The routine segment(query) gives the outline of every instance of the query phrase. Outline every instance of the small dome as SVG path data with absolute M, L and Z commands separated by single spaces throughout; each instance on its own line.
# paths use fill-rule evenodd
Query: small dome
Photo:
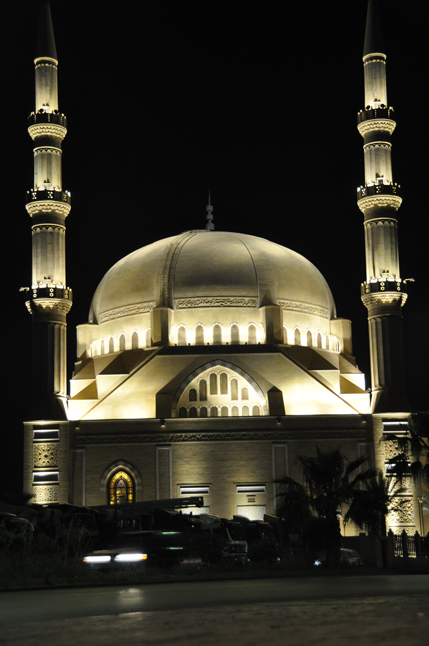
M 330 319 L 335 318 L 335 306 L 330 289 L 322 275 L 313 264 L 297 253 L 270 241 L 250 235 L 218 231 L 195 230 L 161 240 L 133 252 L 114 265 L 106 274 L 99 285 L 93 298 L 89 318 L 90 322 L 97 323 L 130 315 L 158 306 L 169 307 L 173 309 L 211 307 L 241 307 L 257 308 L 267 305 L 281 305 L 286 309 L 298 309 Z

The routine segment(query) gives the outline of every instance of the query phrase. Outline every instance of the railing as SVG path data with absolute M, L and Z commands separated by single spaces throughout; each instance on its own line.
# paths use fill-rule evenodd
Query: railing
M 401 534 L 393 534 L 392 530 L 390 530 L 387 536 L 387 540 L 390 544 L 395 558 L 404 558 L 429 557 L 429 539 L 423 540 L 419 533 L 417 532 L 413 535 L 409 535 L 403 530 Z

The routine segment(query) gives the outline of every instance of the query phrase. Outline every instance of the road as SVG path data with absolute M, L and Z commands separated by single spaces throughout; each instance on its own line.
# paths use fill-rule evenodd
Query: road
M 366 645 L 385 643 L 408 646 L 426 646 L 429 638 L 429 575 L 394 575 L 390 576 L 370 576 L 303 578 L 216 582 L 194 582 L 166 584 L 0 593 L 0 640 L 3 646 L 39 646 L 46 644 L 109 646 L 127 640 L 150 646 L 173 644 L 177 646 L 219 646 L 219 642 L 227 640 L 237 646 L 263 646 L 289 643 L 295 646 L 314 644 Z

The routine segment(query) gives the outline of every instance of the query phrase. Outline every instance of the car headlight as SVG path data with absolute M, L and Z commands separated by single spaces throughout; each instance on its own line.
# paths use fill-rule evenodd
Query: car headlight
M 90 563 L 106 563 L 111 561 L 111 556 L 109 555 L 91 555 L 84 557 L 83 562 Z
M 135 562 L 145 560 L 147 559 L 147 554 L 139 553 L 125 553 L 123 554 L 118 554 L 114 559 L 115 562 Z

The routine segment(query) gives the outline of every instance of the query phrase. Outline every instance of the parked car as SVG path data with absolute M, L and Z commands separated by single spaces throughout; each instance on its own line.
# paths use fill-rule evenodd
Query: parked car
M 360 555 L 357 550 L 346 548 L 340 548 L 340 563 L 346 563 L 352 565 L 362 565 L 363 561 Z M 317 566 L 323 565 L 326 560 L 326 554 L 321 554 L 317 560 L 313 563 Z

